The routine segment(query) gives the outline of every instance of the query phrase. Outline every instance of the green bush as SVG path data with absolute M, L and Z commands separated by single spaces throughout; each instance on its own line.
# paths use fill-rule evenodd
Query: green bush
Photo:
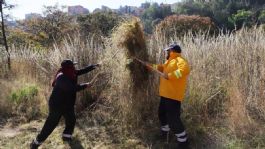
M 189 16 L 187 15 L 173 15 L 169 16 L 159 23 L 156 27 L 156 32 L 160 33 L 161 34 L 166 36 L 164 37 L 172 37 L 174 33 L 177 33 L 177 37 L 181 37 L 190 31 L 195 34 L 202 31 L 208 31 L 211 33 L 213 33 L 214 32 L 216 28 L 214 24 L 209 17 L 203 17 L 196 15 Z
M 111 32 L 114 27 L 120 22 L 121 18 L 117 13 L 109 12 L 99 12 L 90 14 L 86 15 L 80 16 L 77 18 L 77 21 L 80 27 L 80 30 L 83 36 L 86 36 L 92 34 L 97 34 L 105 36 L 108 36 Z
M 9 101 L 11 102 L 12 106 L 12 114 L 19 116 L 23 118 L 27 121 L 35 118 L 41 114 L 40 103 L 40 99 L 39 101 L 38 94 L 39 90 L 37 86 L 33 85 L 30 85 L 19 89 L 12 92 L 11 93 L 9 97 Z
M 244 24 L 246 27 L 250 27 L 254 25 L 253 21 L 252 21 L 251 17 L 253 14 L 253 12 L 248 10 L 244 10 L 244 9 L 242 10 L 238 10 L 237 13 L 232 15 L 229 19 L 230 22 L 234 24 L 237 28 L 241 28 Z
M 264 24 L 265 22 L 265 10 L 261 11 L 261 12 L 258 18 L 259 22 L 259 23 Z
M 38 94 L 38 88 L 35 86 L 29 86 L 22 88 L 16 91 L 13 91 L 11 94 L 10 99 L 13 103 L 17 104 L 21 104 L 21 103 L 30 101 L 34 100 L 34 99 Z

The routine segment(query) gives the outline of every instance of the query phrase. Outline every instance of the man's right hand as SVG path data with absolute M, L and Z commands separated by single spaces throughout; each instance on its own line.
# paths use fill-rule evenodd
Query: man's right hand
M 154 70 L 153 69 L 152 65 L 148 63 L 146 63 L 146 68 L 150 71 Z

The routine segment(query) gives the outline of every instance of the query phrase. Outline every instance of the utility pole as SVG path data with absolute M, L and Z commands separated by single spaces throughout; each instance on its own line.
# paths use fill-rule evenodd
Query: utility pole
M 11 65 L 10 52 L 9 51 L 6 37 L 4 24 L 3 9 L 4 0 L 0 0 L 0 9 L 2 22 L 1 23 L 2 27 L 1 25 L 2 29 L 2 33 L 5 47 L 7 54 L 7 59 L 8 69 L 10 70 L 11 69 Z

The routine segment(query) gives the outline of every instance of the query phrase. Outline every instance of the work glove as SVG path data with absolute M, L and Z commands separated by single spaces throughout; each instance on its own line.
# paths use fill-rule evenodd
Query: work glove
M 152 64 L 146 63 L 146 67 L 148 71 L 152 71 L 153 69 Z
M 92 83 L 88 82 L 86 84 L 87 87 L 85 88 L 89 88 L 92 87 Z
M 163 73 L 162 78 L 163 76 L 163 78 L 168 80 L 169 78 L 167 73 Z
M 94 64 L 90 66 L 92 67 L 90 68 L 95 69 L 101 65 L 99 64 Z

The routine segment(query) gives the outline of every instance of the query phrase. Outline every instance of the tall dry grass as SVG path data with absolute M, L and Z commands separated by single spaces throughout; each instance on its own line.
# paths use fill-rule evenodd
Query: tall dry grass
M 140 21 L 134 18 L 134 19 L 125 21 L 120 24 L 114 31 L 111 38 L 106 42 L 106 46 L 109 47 L 106 51 L 105 58 L 114 57 L 106 63 L 105 67 L 110 68 L 109 71 L 112 77 L 111 86 L 109 89 L 108 99 L 112 104 L 118 111 L 115 115 L 120 119 L 120 125 L 124 127 L 126 132 L 130 134 L 134 133 L 135 134 L 140 133 L 146 127 L 147 123 L 153 122 L 152 115 L 156 110 L 154 103 L 157 103 L 156 88 L 157 88 L 155 79 L 153 75 L 144 67 L 138 62 L 133 59 L 136 57 L 146 61 L 149 57 L 147 46 L 147 41 L 144 35 L 143 29 Z
M 39 109 L 40 115 L 46 115 L 48 110 L 47 106 L 47 102 L 49 98 L 52 88 L 51 83 L 57 71 L 60 67 L 61 60 L 68 58 L 78 62 L 77 68 L 81 68 L 99 61 L 102 54 L 104 45 L 103 44 L 98 37 L 92 36 L 89 37 L 85 40 L 81 40 L 81 36 L 77 34 L 74 38 L 68 38 L 63 41 L 61 45 L 55 44 L 52 49 L 44 50 L 37 50 L 33 47 L 26 46 L 18 47 L 11 46 L 11 59 L 12 57 L 11 66 L 12 66 L 10 71 L 7 70 L 5 66 L 5 55 L 3 55 L 1 61 L 3 69 L 1 69 L 1 90 L 0 94 L 1 100 L 1 110 L 6 111 L 5 115 L 14 115 L 22 111 L 7 110 L 14 106 L 14 102 L 13 104 L 9 99 L 12 93 L 18 92 L 29 85 L 33 85 L 39 88 L 38 96 L 33 100 L 38 101 L 41 105 Z M 102 89 L 105 81 L 97 84 L 100 85 L 95 85 L 92 91 L 88 90 L 80 93 L 77 100 L 77 110 L 80 111 L 85 108 L 98 96 Z M 93 76 L 100 70 L 96 70 L 87 75 L 80 77 L 79 82 L 87 82 L 93 78 Z M 38 115 L 34 119 L 40 118 Z
M 211 37 L 206 34 L 199 34 L 195 36 L 191 34 L 186 35 L 180 39 L 176 36 L 168 37 L 155 33 L 146 40 L 147 46 L 149 61 L 156 63 L 163 63 L 164 59 L 162 49 L 170 42 L 177 41 L 183 49 L 183 56 L 187 59 L 191 66 L 191 72 L 186 97 L 183 104 L 183 118 L 194 145 L 201 147 L 199 143 L 216 143 L 218 147 L 230 147 L 242 141 L 245 147 L 260 148 L 265 146 L 264 139 L 265 130 L 264 126 L 265 118 L 265 105 L 264 100 L 265 94 L 264 90 L 265 82 L 264 74 L 265 68 L 265 37 L 264 30 L 258 28 L 248 29 L 244 29 L 235 33 L 225 34 L 220 33 L 217 37 Z M 123 135 L 135 134 L 144 138 L 149 133 L 159 130 L 158 126 L 157 109 L 159 100 L 158 91 L 159 81 L 157 76 L 153 74 L 149 74 L 146 86 L 147 87 L 132 93 L 131 87 L 133 84 L 133 80 L 127 66 L 128 60 L 125 50 L 116 46 L 111 38 L 103 38 L 99 40 L 93 36 L 84 41 L 77 35 L 76 37 L 67 39 L 60 45 L 54 45 L 54 47 L 46 51 L 35 51 L 28 47 L 17 48 L 12 46 L 12 71 L 8 73 L 9 81 L 0 85 L 1 93 L 1 103 L 6 103 L 5 98 L 11 90 L 11 87 L 23 86 L 24 82 L 31 82 L 44 90 L 40 94 L 48 99 L 51 88 L 50 83 L 59 66 L 62 59 L 69 58 L 73 59 L 79 62 L 78 68 L 84 65 L 104 61 L 102 67 L 88 75 L 82 77 L 80 81 L 86 81 L 91 80 L 96 73 L 101 72 L 94 87 L 90 91 L 82 92 L 78 97 L 77 105 L 80 110 L 88 108 L 92 105 L 101 104 L 106 108 L 105 112 L 109 112 L 112 119 L 117 122 L 122 129 Z M 5 104 L 1 105 L 1 109 L 9 107 Z M 93 106 L 98 109 L 100 114 L 100 106 Z M 133 94 L 137 94 L 138 99 L 135 99 Z M 231 146 L 231 139 L 236 141 Z M 1 80 L 6 79 L 2 76 Z
M 265 50 L 265 36 L 263 28 L 254 28 L 252 29 L 243 29 L 237 32 L 228 34 L 220 34 L 216 37 L 211 37 L 206 34 L 199 34 L 195 36 L 188 34 L 180 40 L 177 36 L 169 38 L 170 41 L 177 41 L 183 49 L 183 54 L 189 62 L 192 70 L 189 79 L 189 83 L 186 98 L 184 102 L 184 117 L 191 126 L 189 127 L 196 127 L 193 124 L 200 125 L 207 127 L 226 128 L 225 132 L 229 132 L 239 138 L 250 144 L 251 147 L 257 147 L 264 146 L 264 138 L 262 144 L 254 143 L 257 136 L 263 137 L 265 132 L 264 125 L 265 119 L 264 100 L 265 96 L 264 92 Z M 158 34 L 155 34 L 151 43 L 151 49 L 156 50 L 158 60 L 162 48 L 168 39 Z

